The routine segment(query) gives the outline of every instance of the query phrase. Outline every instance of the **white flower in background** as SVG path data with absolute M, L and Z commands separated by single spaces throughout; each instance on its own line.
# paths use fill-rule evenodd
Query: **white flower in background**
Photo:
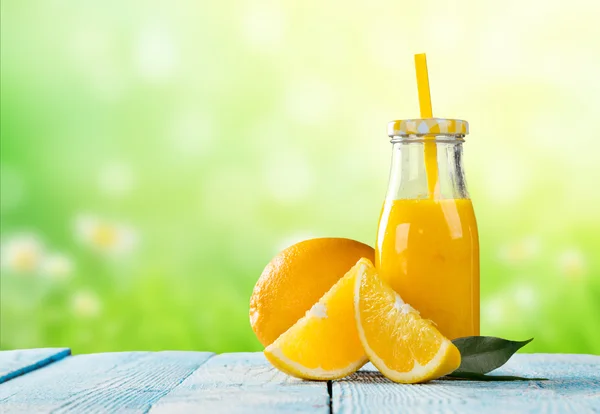
M 1 252 L 1 263 L 2 267 L 12 272 L 20 274 L 27 274 L 36 272 L 41 264 L 44 253 L 44 247 L 40 239 L 35 234 L 22 234 L 16 235 L 2 243 Z
M 100 300 L 96 294 L 90 291 L 82 290 L 74 294 L 71 301 L 71 308 L 74 314 L 79 317 L 90 318 L 98 316 L 101 312 L 102 308 L 102 305 Z
M 100 253 L 115 255 L 122 255 L 130 253 L 135 247 L 137 243 L 137 236 L 134 230 L 129 226 L 94 216 L 85 215 L 80 217 L 76 220 L 76 230 L 77 236 L 80 242 L 85 245 Z
M 128 164 L 121 162 L 111 162 L 101 168 L 98 178 L 99 189 L 105 194 L 112 197 L 122 197 L 128 194 L 134 186 L 135 182 L 135 178 L 132 169 Z
M 573 280 L 582 278 L 587 274 L 588 268 L 587 262 L 582 252 L 576 248 L 572 248 L 567 250 L 566 250 L 558 256 L 558 265 L 562 274 L 566 277 Z
M 536 258 L 539 254 L 541 250 L 541 244 L 539 238 L 534 236 L 530 236 L 502 246 L 499 250 L 499 258 L 505 263 L 514 265 Z
M 74 266 L 72 260 L 67 256 L 60 253 L 52 253 L 45 256 L 41 264 L 41 271 L 42 275 L 46 276 L 53 280 L 60 281 L 68 279 L 72 274 Z

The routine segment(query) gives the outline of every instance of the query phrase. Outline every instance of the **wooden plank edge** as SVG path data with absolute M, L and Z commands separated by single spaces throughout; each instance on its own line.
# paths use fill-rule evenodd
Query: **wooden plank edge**
M 0 377 L 0 384 L 1 384 L 15 378 L 26 374 L 48 365 L 52 363 L 63 359 L 71 355 L 71 349 L 65 348 L 60 351 L 40 360 L 10 372 Z
M 207 351 L 189 351 L 192 352 L 199 352 L 211 354 L 194 369 L 185 376 L 179 379 L 178 383 L 175 385 L 163 395 L 155 401 L 152 402 L 148 408 L 144 412 L 144 414 L 148 414 L 164 399 L 174 392 L 193 374 L 210 360 L 219 354 L 213 352 Z
M 174 386 L 164 395 L 158 400 L 155 403 L 159 401 L 168 395 L 184 383 L 186 379 L 192 375 L 200 368 L 217 355 L 216 353 L 208 351 L 190 351 L 193 352 L 209 353 L 210 355 L 203 361 L 194 369 L 191 371 L 185 376 L 179 379 L 179 382 Z
M 328 401 L 329 414 L 334 414 L 333 405 L 333 382 L 335 381 L 329 380 L 327 381 Z

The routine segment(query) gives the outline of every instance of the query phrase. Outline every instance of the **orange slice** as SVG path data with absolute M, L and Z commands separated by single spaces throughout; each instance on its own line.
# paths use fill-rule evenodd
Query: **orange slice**
M 355 265 L 299 320 L 265 349 L 264 353 L 268 360 L 278 369 L 290 375 L 304 379 L 327 380 L 342 378 L 354 372 L 366 363 L 367 359 L 359 338 L 356 324 L 354 320 L 354 304 L 353 297 L 357 267 Z
M 419 312 L 403 301 L 397 293 L 380 279 L 372 263 L 366 259 L 359 259 L 355 280 L 354 299 L 356 320 L 359 337 L 366 353 L 373 364 L 390 380 L 402 383 L 415 383 L 429 381 L 450 373 L 459 367 L 461 359 L 460 354 L 456 346 L 436 329 L 432 322 L 421 318 Z

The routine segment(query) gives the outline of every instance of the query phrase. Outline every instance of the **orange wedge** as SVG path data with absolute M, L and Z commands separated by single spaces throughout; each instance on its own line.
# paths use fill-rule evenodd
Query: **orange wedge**
M 278 369 L 290 375 L 301 378 L 319 380 L 330 380 L 344 377 L 354 372 L 366 363 L 367 359 L 357 332 L 357 326 L 354 319 L 354 303 L 353 298 L 357 268 L 355 265 L 300 319 L 265 349 L 264 353 L 268 360 Z
M 452 372 L 459 367 L 461 359 L 460 354 L 456 346 L 436 329 L 432 322 L 421 318 L 419 312 L 403 301 L 397 293 L 380 279 L 372 263 L 366 259 L 360 259 L 355 268 L 358 267 L 355 279 L 354 293 L 355 315 L 359 338 L 371 362 L 390 380 L 401 383 L 417 383 L 432 380 Z

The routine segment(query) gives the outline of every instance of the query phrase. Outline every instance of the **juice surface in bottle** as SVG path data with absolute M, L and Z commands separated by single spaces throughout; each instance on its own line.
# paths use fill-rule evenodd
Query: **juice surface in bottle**
M 467 122 L 432 118 L 427 120 L 397 121 L 390 123 L 390 135 L 394 144 L 389 187 L 380 218 L 376 247 L 376 265 L 382 278 L 392 286 L 404 300 L 418 310 L 424 318 L 431 319 L 437 326 L 441 333 L 451 339 L 479 334 L 479 242 L 474 210 L 466 188 L 462 163 L 462 143 L 467 130 Z M 425 126 L 418 127 L 420 121 L 425 121 L 429 133 L 424 133 Z M 417 122 L 414 132 L 407 122 Z M 435 149 L 426 151 L 428 145 L 435 145 Z

